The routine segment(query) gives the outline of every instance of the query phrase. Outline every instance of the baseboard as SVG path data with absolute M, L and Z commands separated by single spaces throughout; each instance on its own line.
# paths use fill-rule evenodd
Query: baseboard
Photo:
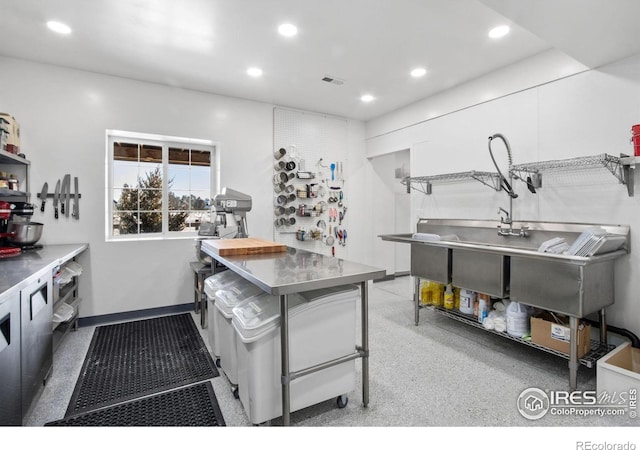
M 120 322 L 145 318 L 155 316 L 189 312 L 194 310 L 194 303 L 188 303 L 184 304 L 175 305 L 139 310 L 95 316 L 83 317 L 79 318 L 78 323 L 78 327 L 92 326 L 96 326 L 107 323 L 114 322 Z

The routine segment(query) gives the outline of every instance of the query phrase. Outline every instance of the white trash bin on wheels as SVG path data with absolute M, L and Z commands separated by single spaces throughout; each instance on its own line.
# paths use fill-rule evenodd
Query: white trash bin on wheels
M 217 333 L 216 338 L 218 338 L 220 354 L 220 366 L 232 386 L 233 393 L 236 398 L 238 397 L 237 360 L 235 332 L 232 325 L 233 309 L 238 304 L 243 301 L 264 293 L 260 288 L 246 280 L 242 278 L 234 283 L 217 290 L 215 294 L 215 311 L 213 317 Z
M 260 424 L 282 416 L 280 320 L 279 297 L 264 294 L 243 302 L 233 309 L 232 325 L 235 329 L 239 396 L 244 409 L 252 424 Z M 356 343 L 356 305 L 360 298 L 359 288 L 355 284 L 289 295 L 289 327 L 290 371 L 295 372 L 354 353 Z M 348 393 L 355 389 L 355 361 L 351 360 L 293 379 L 290 384 L 290 408 L 292 412 L 336 397 L 339 408 L 346 406 Z
M 217 367 L 220 368 L 220 345 L 219 329 L 215 325 L 215 293 L 220 289 L 226 287 L 230 287 L 235 283 L 244 278 L 230 270 L 226 270 L 214 274 L 206 278 L 204 284 L 204 290 L 207 297 L 208 304 L 207 313 L 207 323 L 208 339 L 215 362 Z

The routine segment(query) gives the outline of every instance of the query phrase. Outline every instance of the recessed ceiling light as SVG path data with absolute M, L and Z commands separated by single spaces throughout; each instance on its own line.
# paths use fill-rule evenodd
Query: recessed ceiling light
M 63 34 L 70 34 L 71 32 L 71 28 L 65 24 L 60 22 L 54 21 L 48 21 L 47 23 L 47 27 L 51 30 L 58 33 Z
M 411 76 L 416 78 L 424 76 L 426 73 L 426 69 L 422 68 L 416 68 L 411 71 Z
M 247 70 L 247 74 L 253 77 L 260 77 L 263 73 L 263 72 L 260 68 L 254 67 L 252 67 Z
M 510 29 L 510 27 L 506 25 L 502 25 L 494 28 L 489 31 L 489 37 L 493 39 L 497 39 L 503 37 L 509 33 Z
M 278 27 L 278 31 L 282 36 L 291 37 L 296 35 L 298 30 L 296 26 L 292 24 L 288 23 L 284 23 L 286 24 L 283 24 Z
M 369 94 L 366 94 L 360 97 L 361 101 L 366 103 L 370 102 L 374 100 L 374 98 L 373 96 Z

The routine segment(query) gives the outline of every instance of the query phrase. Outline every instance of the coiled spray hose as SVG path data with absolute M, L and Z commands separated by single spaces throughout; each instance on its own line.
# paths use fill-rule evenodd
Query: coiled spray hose
M 488 138 L 488 146 L 490 155 L 501 181 L 501 186 L 508 194 L 512 198 L 517 198 L 518 196 L 513 190 L 511 184 L 507 180 L 507 179 L 502 172 L 493 154 L 491 144 L 493 139 L 497 138 L 501 139 L 504 143 L 507 151 L 508 159 L 508 170 L 510 174 L 513 165 L 511 149 L 509 144 L 506 138 L 500 133 L 496 133 Z

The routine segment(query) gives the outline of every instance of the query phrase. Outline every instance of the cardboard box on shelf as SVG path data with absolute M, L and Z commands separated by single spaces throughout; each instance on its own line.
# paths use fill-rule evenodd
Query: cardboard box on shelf
M 532 342 L 568 355 L 570 351 L 570 336 L 569 319 L 568 317 L 555 314 L 544 313 L 531 318 L 531 340 Z M 590 351 L 591 325 L 581 322 L 578 328 L 578 358 L 580 358 Z
M 9 114 L 0 112 L 0 118 L 5 119 L 1 122 L 4 124 L 4 128 L 8 133 L 6 143 L 7 148 L 4 149 L 13 153 L 18 153 L 20 146 L 20 127 L 18 123 L 14 117 Z

